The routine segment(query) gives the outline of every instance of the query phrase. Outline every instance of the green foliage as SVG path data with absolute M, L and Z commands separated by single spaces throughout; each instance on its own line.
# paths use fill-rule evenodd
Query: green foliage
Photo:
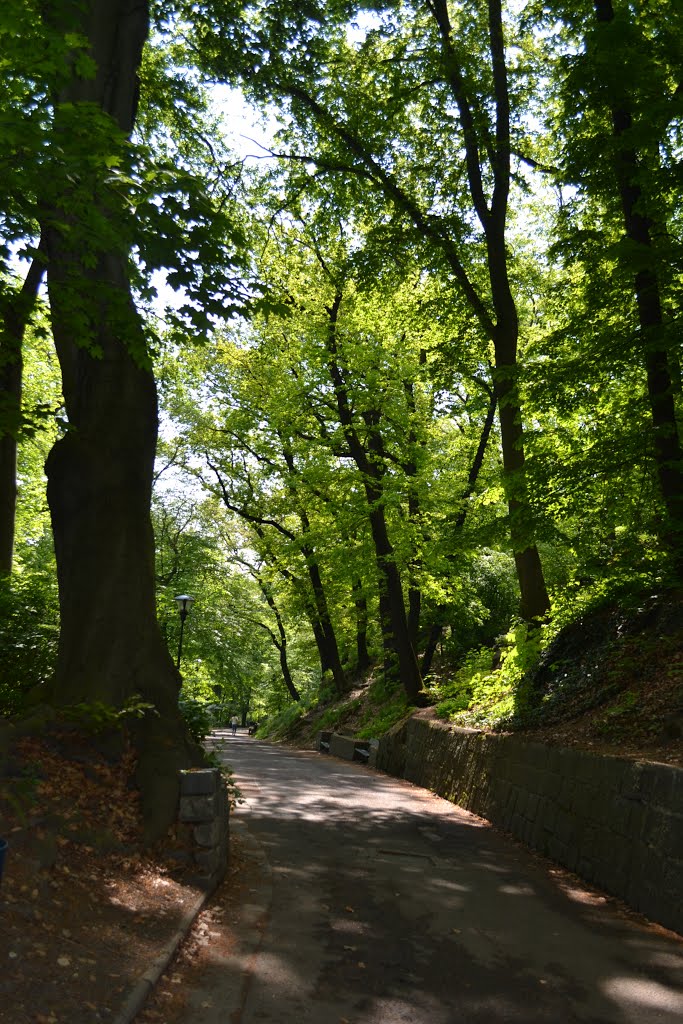
M 225 785 L 231 810 L 233 810 L 237 805 L 245 803 L 245 799 L 241 790 L 236 782 L 232 767 L 219 759 L 218 755 L 213 751 L 207 751 L 205 754 L 205 761 L 209 767 L 217 768 L 220 772 Z
M 355 731 L 355 735 L 362 739 L 379 738 L 407 715 L 410 709 L 406 701 L 405 694 L 401 688 L 389 688 L 384 681 L 379 681 L 372 684 L 368 692 L 368 706 L 365 714 L 359 726 Z
M 491 727 L 501 724 L 524 708 L 528 697 L 525 682 L 530 671 L 538 664 L 543 642 L 543 631 L 541 627 L 518 621 L 501 640 L 498 649 L 483 648 L 469 654 L 452 679 L 436 688 L 437 714 L 461 725 Z
M 143 700 L 139 694 L 133 694 L 120 709 L 101 701 L 86 701 L 73 705 L 66 706 L 59 709 L 59 717 L 66 721 L 71 723 L 83 732 L 92 735 L 96 735 L 117 730 L 124 729 L 129 718 L 142 718 L 149 713 L 158 714 L 153 704 Z
M 181 713 L 187 724 L 191 736 L 198 743 L 202 743 L 210 732 L 213 726 L 213 718 L 206 701 L 188 696 L 181 695 L 178 703 Z
M 274 740 L 282 739 L 287 737 L 296 723 L 304 716 L 308 709 L 302 701 L 290 705 L 275 715 L 270 716 L 260 723 L 258 732 L 259 738 L 266 738 Z
M 30 691 L 51 677 L 56 661 L 59 629 L 56 581 L 49 562 L 44 569 L 25 567 L 10 578 L 0 579 L 0 714 L 8 716 L 18 713 L 23 706 Z
M 636 712 L 638 703 L 638 696 L 633 690 L 624 690 L 620 696 L 617 702 L 607 709 L 606 714 L 610 717 L 616 717 Z

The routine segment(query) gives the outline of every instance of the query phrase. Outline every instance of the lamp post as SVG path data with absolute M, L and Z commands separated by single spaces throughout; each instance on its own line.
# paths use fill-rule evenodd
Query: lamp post
M 174 598 L 178 605 L 181 625 L 176 667 L 179 671 L 181 661 L 184 625 L 194 598 L 188 595 L 178 595 Z

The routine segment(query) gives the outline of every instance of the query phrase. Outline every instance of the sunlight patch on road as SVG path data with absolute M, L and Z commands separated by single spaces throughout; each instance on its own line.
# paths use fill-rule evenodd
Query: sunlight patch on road
M 638 980 L 631 977 L 614 977 L 603 982 L 601 986 L 605 994 L 620 1005 L 626 1004 L 636 1011 L 639 1019 L 643 1020 L 642 1013 L 649 1011 L 656 1011 L 667 1016 L 657 1016 L 658 1021 L 680 1022 L 683 1018 L 683 994 L 679 994 L 653 980 Z

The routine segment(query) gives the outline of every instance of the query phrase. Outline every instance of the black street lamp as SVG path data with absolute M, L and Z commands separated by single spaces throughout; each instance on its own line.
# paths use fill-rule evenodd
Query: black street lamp
M 178 608 L 181 622 L 179 642 L 176 666 L 179 671 L 181 662 L 183 635 L 185 622 L 193 602 L 194 598 L 188 595 L 180 595 L 175 597 L 175 600 L 178 604 Z

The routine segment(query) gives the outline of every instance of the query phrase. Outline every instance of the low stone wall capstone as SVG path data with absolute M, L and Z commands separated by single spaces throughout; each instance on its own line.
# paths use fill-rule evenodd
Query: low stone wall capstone
M 683 769 L 667 765 L 602 756 L 570 748 L 557 748 L 511 735 L 492 735 L 453 727 L 414 716 L 381 738 L 374 761 L 379 769 L 422 786 L 511 832 L 523 842 L 608 892 L 622 898 L 634 908 L 667 927 L 683 933 Z

